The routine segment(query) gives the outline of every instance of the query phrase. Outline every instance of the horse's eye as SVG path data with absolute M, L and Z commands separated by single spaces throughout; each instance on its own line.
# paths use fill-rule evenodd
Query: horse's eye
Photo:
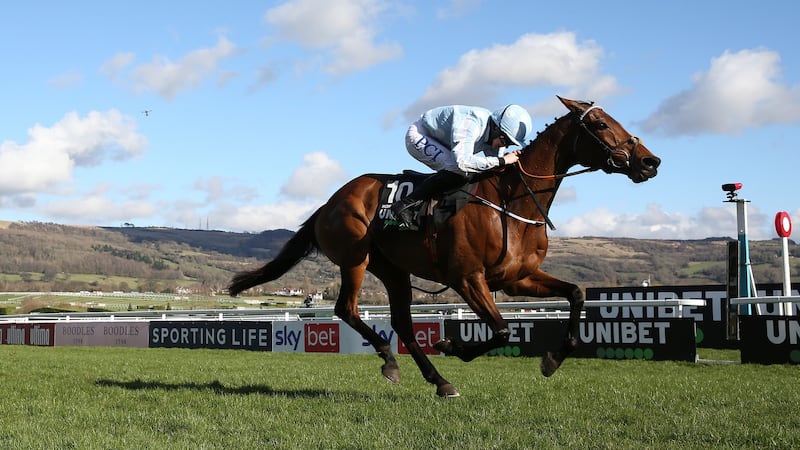
M 607 124 L 604 122 L 598 122 L 593 124 L 592 123 L 592 128 L 594 128 L 596 130 L 604 130 L 609 128 Z

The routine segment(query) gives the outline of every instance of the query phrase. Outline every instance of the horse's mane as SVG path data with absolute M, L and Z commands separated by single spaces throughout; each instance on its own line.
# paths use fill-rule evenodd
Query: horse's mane
M 544 128 L 541 130 L 536 132 L 536 136 L 525 145 L 523 147 L 521 151 L 524 153 L 533 150 L 537 141 L 547 135 L 548 132 L 553 130 L 555 125 L 565 120 L 572 120 L 575 116 L 574 112 L 571 111 L 559 117 L 555 117 L 553 123 L 545 123 Z M 590 106 L 594 103 L 592 102 L 587 102 L 583 101 L 579 103 Z

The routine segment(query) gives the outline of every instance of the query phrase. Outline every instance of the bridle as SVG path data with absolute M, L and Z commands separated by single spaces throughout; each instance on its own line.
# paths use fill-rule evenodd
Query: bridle
M 587 134 L 596 141 L 605 152 L 607 156 L 606 163 L 611 169 L 599 167 L 590 167 L 571 172 L 561 174 L 545 175 L 536 175 L 527 172 L 518 160 L 517 166 L 521 172 L 529 177 L 537 179 L 558 179 L 595 171 L 602 169 L 608 173 L 613 169 L 621 169 L 630 167 L 631 160 L 636 154 L 640 141 L 638 137 L 632 136 L 627 140 L 622 142 L 612 149 L 606 142 L 601 139 L 589 128 L 584 120 L 590 111 L 594 109 L 602 109 L 597 105 L 591 105 L 579 115 L 573 112 L 574 122 Z M 573 141 L 572 148 L 573 153 L 577 153 L 577 142 L 582 133 L 576 133 Z M 624 156 L 623 163 L 617 164 L 614 158 L 615 154 L 620 154 Z M 626 144 L 632 144 L 630 153 L 622 147 Z
M 592 109 L 602 109 L 596 105 L 591 105 L 581 113 L 577 120 L 577 124 L 590 136 L 606 151 L 607 157 L 606 163 L 613 169 L 618 169 L 629 168 L 631 160 L 635 155 L 639 145 L 640 140 L 637 136 L 632 136 L 627 140 L 620 143 L 614 148 L 609 147 L 607 143 L 599 138 L 585 123 L 584 119 Z M 621 164 L 617 164 L 613 157 L 616 154 L 622 154 L 624 157 L 624 162 Z M 581 134 L 576 134 L 573 143 L 573 152 L 576 151 L 578 138 Z M 631 144 L 632 148 L 630 152 L 621 147 L 626 144 Z
M 556 230 L 555 226 L 549 218 L 546 211 L 540 203 L 523 175 L 524 174 L 531 178 L 553 180 L 595 171 L 602 169 L 609 173 L 614 169 L 630 168 L 631 160 L 635 155 L 640 142 L 639 138 L 634 136 L 612 148 L 604 141 L 597 136 L 587 125 L 584 120 L 591 110 L 601 108 L 596 105 L 591 105 L 578 116 L 575 112 L 572 116 L 576 118 L 575 123 L 590 136 L 605 150 L 607 156 L 606 165 L 611 168 L 597 167 L 591 167 L 571 172 L 561 174 L 545 175 L 536 175 L 528 173 L 524 168 L 519 160 L 516 164 L 520 178 L 528 193 L 544 218 L 544 223 L 538 222 L 533 223 L 537 225 L 547 224 L 551 230 Z M 572 150 L 573 154 L 577 152 L 577 142 L 582 133 L 576 133 L 573 141 Z M 622 154 L 624 157 L 624 162 L 618 165 L 614 159 L 614 154 Z M 621 147 L 626 144 L 633 144 L 630 152 Z M 501 211 L 510 214 L 504 207 Z

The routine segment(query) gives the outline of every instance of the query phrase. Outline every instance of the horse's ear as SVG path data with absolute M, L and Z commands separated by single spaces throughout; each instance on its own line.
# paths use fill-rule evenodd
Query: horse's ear
M 557 98 L 560 100 L 562 104 L 568 108 L 571 112 L 576 113 L 580 112 L 583 110 L 582 109 L 577 101 L 564 98 L 557 95 Z

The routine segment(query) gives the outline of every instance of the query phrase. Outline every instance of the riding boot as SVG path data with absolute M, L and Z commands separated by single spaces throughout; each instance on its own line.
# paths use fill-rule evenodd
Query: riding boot
M 415 187 L 413 192 L 399 201 L 397 201 L 391 206 L 391 211 L 395 218 L 400 222 L 400 226 L 410 226 L 413 221 L 413 216 L 414 208 L 435 195 L 459 187 L 465 183 L 468 179 L 458 173 L 442 170 L 429 176 Z

